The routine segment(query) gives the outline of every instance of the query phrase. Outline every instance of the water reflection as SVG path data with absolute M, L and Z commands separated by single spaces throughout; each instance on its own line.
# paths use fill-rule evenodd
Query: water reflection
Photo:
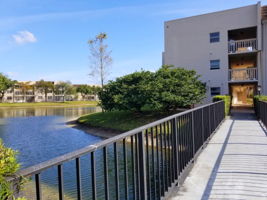
M 19 151 L 18 159 L 22 163 L 22 167 L 27 167 L 47 160 L 66 153 L 70 152 L 101 140 L 100 138 L 88 134 L 82 131 L 68 127 L 65 123 L 69 120 L 88 113 L 96 112 L 98 108 L 74 107 L 60 108 L 34 108 L 0 109 L 0 132 L 0 138 L 2 138 L 6 146 L 10 147 Z
M 0 108 L 0 118 L 11 118 L 22 117 L 41 116 L 63 116 L 66 118 L 72 118 L 87 114 L 89 113 L 101 111 L 99 107 L 42 107 L 40 108 Z

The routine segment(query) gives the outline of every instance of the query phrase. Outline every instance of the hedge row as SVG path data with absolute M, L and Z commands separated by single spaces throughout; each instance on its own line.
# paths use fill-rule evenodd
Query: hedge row
M 258 101 L 267 101 L 267 96 L 257 95 L 258 96 L 254 96 L 254 103 L 256 99 L 257 102 Z
M 230 111 L 231 101 L 231 97 L 227 95 L 217 95 L 219 96 L 214 96 L 213 98 L 213 102 L 215 102 L 223 100 L 225 103 L 225 114 L 226 116 L 229 115 Z

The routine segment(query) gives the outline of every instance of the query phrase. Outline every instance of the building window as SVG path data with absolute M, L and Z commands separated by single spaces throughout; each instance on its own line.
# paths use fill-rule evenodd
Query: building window
M 46 97 L 50 100 L 52 99 L 52 96 L 50 96 Z
M 10 97 L 7 97 L 7 100 L 12 100 L 12 97 L 8 96 Z
M 24 94 L 20 91 L 17 91 L 16 90 L 15 95 L 21 95 Z
M 220 33 L 218 32 L 212 32 L 214 33 L 210 33 L 210 43 L 213 43 L 221 41 L 220 40 Z
M 211 70 L 220 69 L 220 60 L 210 60 L 210 68 Z
M 42 96 L 38 96 L 38 99 L 43 99 L 43 97 Z
M 218 95 L 220 95 L 220 87 L 212 87 L 210 88 L 211 92 L 211 96 Z

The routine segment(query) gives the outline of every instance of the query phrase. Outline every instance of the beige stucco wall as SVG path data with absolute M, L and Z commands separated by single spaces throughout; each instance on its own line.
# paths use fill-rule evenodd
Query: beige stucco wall
M 231 30 L 249 27 L 253 27 L 258 25 L 259 8 L 259 4 L 249 6 L 213 13 L 197 16 L 175 20 L 165 22 L 164 26 L 165 34 L 165 49 L 163 55 L 163 64 L 173 65 L 177 67 L 181 67 L 189 69 L 195 69 L 202 77 L 201 79 L 207 83 L 207 90 L 211 87 L 221 87 L 221 94 L 229 94 L 228 87 L 228 30 Z M 220 42 L 214 43 L 210 43 L 210 32 L 220 32 Z M 210 70 L 210 60 L 214 60 L 216 59 L 220 59 L 220 70 Z M 210 91 L 208 91 L 208 99 L 206 100 L 210 101 Z

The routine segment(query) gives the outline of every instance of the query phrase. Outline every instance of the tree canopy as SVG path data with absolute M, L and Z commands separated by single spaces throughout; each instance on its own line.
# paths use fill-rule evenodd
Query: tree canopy
M 35 85 L 35 86 L 40 92 L 45 94 L 45 101 L 47 101 L 47 95 L 49 92 L 53 92 L 54 90 L 54 86 L 53 82 L 49 81 L 39 80 L 41 81 L 37 81 Z
M 3 99 L 5 92 L 9 89 L 14 86 L 15 83 L 16 82 L 10 79 L 6 76 L 1 73 L 0 74 L 0 101 L 3 101 Z
M 199 74 L 198 76 L 194 70 L 187 70 L 180 68 L 175 68 L 171 66 L 164 66 L 155 72 L 143 71 L 137 72 L 118 78 L 114 81 L 110 81 L 99 94 L 99 97 L 101 101 L 101 106 L 106 110 L 130 110 L 140 112 L 146 109 L 162 111 L 167 111 L 174 110 L 178 108 L 186 108 L 201 101 L 205 96 L 206 91 L 205 86 L 199 79 Z

